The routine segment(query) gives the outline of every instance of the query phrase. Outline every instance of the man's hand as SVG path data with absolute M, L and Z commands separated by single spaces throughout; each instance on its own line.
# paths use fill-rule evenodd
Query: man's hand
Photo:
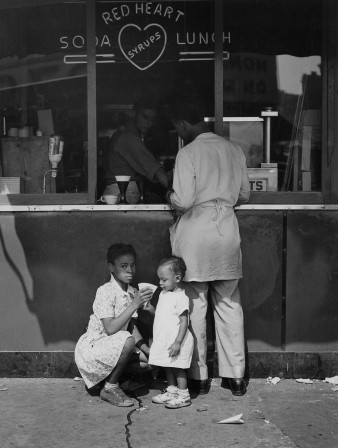
M 169 184 L 168 179 L 168 177 L 166 171 L 165 172 L 164 168 L 160 167 L 156 172 L 154 177 L 156 181 L 157 181 L 163 186 L 167 189 Z

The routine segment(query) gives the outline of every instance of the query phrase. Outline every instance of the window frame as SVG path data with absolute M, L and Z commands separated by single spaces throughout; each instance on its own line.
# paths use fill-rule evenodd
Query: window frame
M 329 145 L 333 148 L 333 139 L 328 141 L 328 129 L 333 130 L 334 123 L 331 120 L 331 128 L 327 126 L 328 122 L 328 116 L 334 116 L 334 83 L 328 83 L 328 79 L 333 78 L 333 74 L 328 72 L 332 67 L 327 63 L 328 59 L 328 42 L 334 42 L 334 40 L 329 38 L 329 33 L 333 34 L 334 14 L 329 14 L 330 3 L 323 1 L 323 18 L 322 27 L 323 31 L 322 40 L 322 77 L 321 81 L 322 85 L 322 145 L 321 191 L 305 192 L 300 191 L 296 192 L 290 191 L 258 192 L 252 191 L 250 195 L 250 203 L 255 204 L 326 204 L 330 203 L 330 185 L 328 181 L 330 174 L 330 167 L 328 163 L 327 154 L 330 153 Z M 215 0 L 215 132 L 222 136 L 223 128 L 223 43 L 222 39 L 223 25 L 223 0 Z M 331 51 L 334 55 L 334 50 L 332 47 Z
M 330 164 L 330 155 L 334 150 L 334 139 L 332 135 L 335 129 L 334 117 L 335 105 L 335 85 L 334 81 L 335 69 L 335 17 L 337 17 L 337 9 L 332 0 L 323 1 L 322 75 L 322 190 L 318 192 L 252 192 L 250 200 L 251 204 L 329 204 L 331 200 L 331 184 L 332 168 Z M 88 143 L 88 191 L 84 193 L 75 193 L 41 194 L 10 195 L 10 203 L 14 205 L 66 204 L 96 204 L 97 166 L 97 98 L 96 71 L 96 6 L 97 0 L 72 0 L 73 2 L 86 3 L 87 68 L 87 121 Z M 214 90 L 215 133 L 222 134 L 223 119 L 223 0 L 206 0 L 214 3 L 215 13 L 214 29 L 215 33 Z M 8 5 L 18 7 L 26 5 L 24 0 L 8 0 Z M 50 2 L 45 0 L 31 0 L 31 7 Z M 160 3 L 166 0 L 156 0 Z M 50 0 L 54 4 L 56 0 Z M 60 4 L 66 1 L 60 0 Z

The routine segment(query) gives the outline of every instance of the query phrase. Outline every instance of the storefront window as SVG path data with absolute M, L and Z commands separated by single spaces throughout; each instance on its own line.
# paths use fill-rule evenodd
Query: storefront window
M 207 114 L 214 114 L 214 4 L 210 1 L 126 2 L 104 2 L 97 3 L 97 102 L 99 139 L 98 144 L 98 197 L 105 188 L 105 170 L 109 148 L 109 140 L 119 127 L 124 125 L 134 113 L 133 105 L 140 97 L 150 95 L 156 98 L 158 105 L 158 114 L 154 126 L 145 137 L 146 146 L 168 171 L 172 169 L 178 149 L 178 137 L 166 115 L 166 103 L 171 93 L 198 94 L 203 98 Z M 147 201 L 151 203 L 165 203 L 165 190 L 161 186 L 146 179 L 146 191 Z
M 250 172 L 252 189 L 256 191 L 272 190 L 293 191 L 321 191 L 321 144 L 322 76 L 321 72 L 322 58 L 322 5 L 320 0 L 227 0 L 223 5 L 224 19 L 223 23 L 224 59 L 224 132 L 242 146 L 245 151 Z M 259 121 L 267 107 L 279 114 L 270 114 L 271 130 L 271 160 L 265 160 L 265 144 L 264 128 L 267 120 Z M 272 164 L 261 167 L 262 162 L 271 162 Z M 246 121 L 238 121 L 238 117 L 243 117 Z M 252 121 L 247 117 L 255 117 Z
M 53 193 L 75 193 L 87 190 L 87 101 L 87 71 L 86 64 L 77 64 L 81 60 L 86 59 L 86 4 L 65 3 L 36 6 L 39 2 L 28 1 L 14 2 L 9 6 L 1 6 L 0 25 L 1 32 L 0 61 L 1 149 L 1 193 L 43 194 L 47 196 Z M 52 162 L 59 161 L 54 171 L 50 171 L 53 167 L 49 158 L 49 144 L 51 135 L 57 135 L 63 146 L 62 157 L 54 157 Z
M 67 203 L 98 203 L 107 185 L 107 162 L 111 137 L 134 116 L 133 106 L 140 97 L 148 95 L 155 97 L 158 104 L 156 122 L 143 141 L 153 156 L 169 173 L 173 166 L 180 142 L 167 116 L 167 102 L 172 94 L 197 95 L 203 99 L 205 116 L 212 130 L 214 121 L 221 118 L 219 104 L 223 106 L 223 133 L 241 146 L 246 154 L 252 191 L 321 192 L 322 180 L 322 65 L 326 69 L 326 56 L 322 54 L 323 42 L 322 15 L 323 0 L 227 0 L 222 3 L 223 41 L 223 66 L 215 62 L 215 31 L 216 11 L 220 4 L 213 0 L 161 1 L 96 1 L 95 46 L 95 64 L 93 55 L 94 41 L 87 44 L 88 24 L 91 20 L 89 5 L 94 8 L 94 1 L 46 2 L 38 0 L 17 0 L 1 5 L 0 27 L 1 33 L 0 56 L 0 101 L 1 123 L 0 193 L 20 194 L 22 198 L 31 194 L 47 198 L 58 192 L 56 202 L 62 203 L 67 194 L 75 195 Z M 49 157 L 50 135 L 59 135 L 63 142 L 63 153 L 54 178 Z M 146 187 L 149 203 L 164 203 L 165 189 L 147 178 Z M 89 82 L 95 65 L 95 82 Z M 222 93 L 219 87 L 223 76 Z

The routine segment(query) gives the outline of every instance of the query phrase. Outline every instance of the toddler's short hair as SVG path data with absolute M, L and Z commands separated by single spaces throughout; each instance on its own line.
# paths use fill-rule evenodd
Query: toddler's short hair
M 181 275 L 182 280 L 183 279 L 185 275 L 187 269 L 186 265 L 184 261 L 181 257 L 172 256 L 172 257 L 164 259 L 160 261 L 159 266 L 164 266 L 164 265 L 168 266 L 175 275 Z
M 108 263 L 114 264 L 115 260 L 119 257 L 125 255 L 132 255 L 136 258 L 136 252 L 133 246 L 128 244 L 119 243 L 111 245 L 108 249 L 107 254 L 107 259 Z

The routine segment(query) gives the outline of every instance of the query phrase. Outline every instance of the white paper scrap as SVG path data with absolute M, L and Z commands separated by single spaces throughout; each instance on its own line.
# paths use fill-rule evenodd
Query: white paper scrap
M 335 385 L 338 385 L 338 374 L 337 376 L 331 377 L 327 377 L 325 378 L 325 382 Z
M 218 422 L 216 423 L 223 424 L 243 424 L 244 422 L 244 420 L 242 418 L 243 414 L 238 414 L 238 415 L 228 418 Z
M 297 380 L 296 378 L 296 382 L 306 384 L 313 384 L 313 381 L 308 378 L 306 379 L 302 378 L 298 378 Z
M 267 383 L 270 384 L 275 385 L 282 380 L 281 379 L 280 377 L 276 377 L 272 378 L 273 377 L 268 377 L 267 379 Z

